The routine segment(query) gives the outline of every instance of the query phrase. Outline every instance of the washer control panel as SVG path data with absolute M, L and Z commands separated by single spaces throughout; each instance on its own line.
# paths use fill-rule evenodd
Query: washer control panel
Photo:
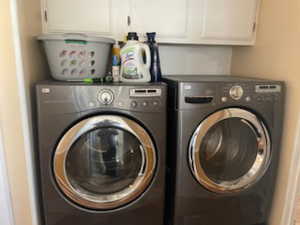
M 165 111 L 167 106 L 166 102 L 167 92 L 167 86 L 163 83 L 135 84 L 124 83 L 116 84 L 95 84 L 91 85 L 89 84 L 73 83 L 64 85 L 53 83 L 39 85 L 39 92 L 41 92 L 41 97 L 43 97 L 43 101 L 53 101 L 53 104 L 60 105 L 60 107 L 64 107 L 64 111 L 72 113 L 75 112 L 89 112 L 93 110 L 119 111 L 131 113 L 129 112 L 153 113 Z
M 238 85 L 234 85 L 236 86 L 231 87 L 229 91 L 229 94 L 232 99 L 237 100 L 241 99 L 243 97 L 244 91 L 242 87 Z
M 114 94 L 111 90 L 107 89 L 103 89 L 99 92 L 98 96 L 98 100 L 101 104 L 108 105 L 112 104 L 114 99 Z
M 130 90 L 130 97 L 160 97 L 162 94 L 162 90 L 157 88 L 133 88 L 131 89 Z
M 110 107 L 127 110 L 146 112 L 156 112 L 162 110 L 165 106 L 165 100 L 166 90 L 164 86 L 160 87 L 154 85 L 151 87 L 135 86 L 109 86 L 98 89 L 97 93 L 96 104 L 93 100 L 88 103 L 89 108 L 102 107 Z

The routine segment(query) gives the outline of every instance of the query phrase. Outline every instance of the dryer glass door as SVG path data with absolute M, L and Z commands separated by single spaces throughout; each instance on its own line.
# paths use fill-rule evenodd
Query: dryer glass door
M 53 165 L 55 179 L 61 191 L 74 202 L 83 207 L 92 209 L 101 210 L 113 209 L 124 205 L 138 198 L 148 187 L 153 177 L 156 164 L 156 154 L 154 146 L 150 137 L 147 133 L 145 129 L 135 122 L 126 118 L 118 116 L 97 116 L 81 121 L 67 131 L 60 141 L 55 152 Z
M 243 109 L 233 108 L 219 111 L 206 118 L 197 128 L 191 140 L 189 156 L 190 164 L 193 173 L 196 179 L 204 186 L 208 189 L 215 192 L 230 192 L 239 191 L 248 187 L 258 181 L 264 174 L 270 162 L 270 140 L 267 129 L 261 120 L 252 113 Z

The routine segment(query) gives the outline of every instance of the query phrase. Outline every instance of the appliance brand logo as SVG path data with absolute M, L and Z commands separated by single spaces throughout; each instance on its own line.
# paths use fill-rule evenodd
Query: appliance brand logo
M 50 92 L 50 88 L 42 88 L 41 91 L 43 94 L 49 94 Z
M 192 88 L 192 86 L 190 85 L 185 85 L 184 88 L 186 90 L 191 90 Z

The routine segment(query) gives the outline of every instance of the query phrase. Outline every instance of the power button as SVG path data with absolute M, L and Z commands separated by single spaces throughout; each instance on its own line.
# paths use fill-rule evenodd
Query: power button
M 132 101 L 131 103 L 131 107 L 136 108 L 138 104 L 136 101 Z

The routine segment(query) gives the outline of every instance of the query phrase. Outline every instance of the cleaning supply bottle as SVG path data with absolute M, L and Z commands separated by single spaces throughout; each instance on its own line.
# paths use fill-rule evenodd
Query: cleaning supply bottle
M 118 41 L 117 40 L 113 46 L 112 51 L 112 72 L 113 82 L 120 82 L 120 61 L 121 63 L 120 54 L 120 46 Z
M 146 33 L 147 37 L 147 43 L 150 49 L 151 55 L 151 63 L 150 70 L 151 78 L 151 82 L 157 82 L 161 81 L 161 76 L 162 78 L 161 72 L 160 59 L 159 54 L 159 50 L 158 45 L 155 40 L 156 34 L 155 32 L 150 32 L 152 33 Z
M 150 49 L 149 49 L 148 45 L 139 42 L 138 39 L 137 33 L 133 32 L 129 32 L 127 38 L 127 42 L 125 46 L 121 50 L 121 82 L 151 82 L 151 77 L 149 69 L 150 69 L 151 59 Z M 144 60 L 144 54 L 145 56 L 145 63 Z

